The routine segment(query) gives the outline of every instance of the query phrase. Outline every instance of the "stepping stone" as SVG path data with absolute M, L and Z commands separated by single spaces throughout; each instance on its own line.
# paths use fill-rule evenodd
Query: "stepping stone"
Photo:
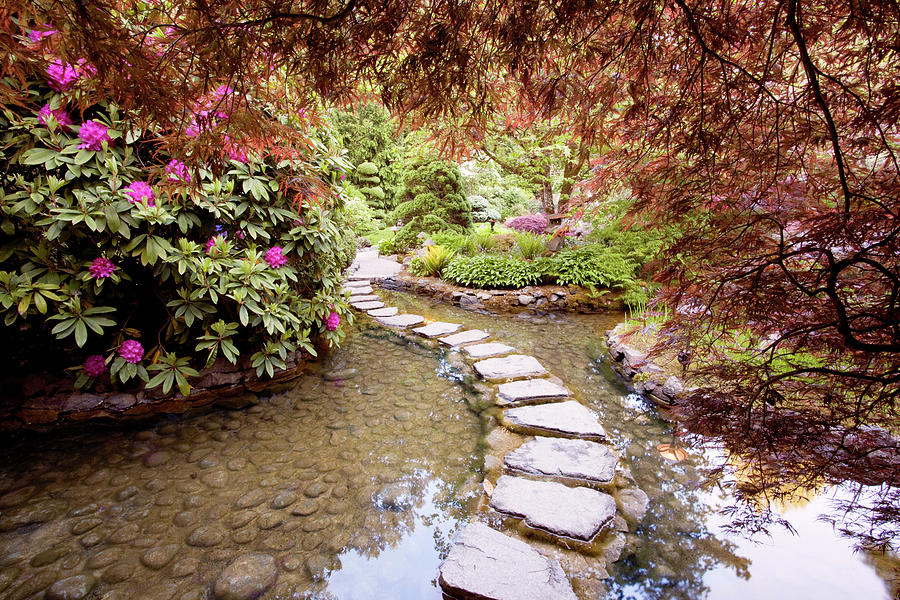
M 475 370 L 486 380 L 495 380 L 518 379 L 543 375 L 547 373 L 546 369 L 532 356 L 515 354 L 500 358 L 491 358 L 474 363 Z
M 366 311 L 374 309 L 382 308 L 386 305 L 381 301 L 362 301 L 360 302 L 351 302 L 351 306 L 357 309 Z
M 488 338 L 490 336 L 486 332 L 479 330 L 468 330 L 448 336 L 438 339 L 441 343 L 451 347 L 458 347 L 463 345 L 481 341 Z
M 353 296 L 349 299 L 351 303 L 357 302 L 376 301 L 380 301 L 381 297 L 377 295 L 373 294 L 365 294 L 363 295 Z
M 568 437 L 597 440 L 603 440 L 606 436 L 605 429 L 599 424 L 599 414 L 574 400 L 564 402 L 513 408 L 503 411 L 503 424 L 514 430 L 523 430 L 527 433 L 541 432 L 560 435 Z
M 595 442 L 583 440 L 541 437 L 536 437 L 505 456 L 504 465 L 511 471 L 534 476 L 542 476 L 572 480 L 585 481 L 597 484 L 608 485 L 614 477 L 617 459 L 605 445 Z
M 443 322 L 434 322 L 425 326 L 414 329 L 414 332 L 420 335 L 431 338 L 442 336 L 453 333 L 462 328 L 462 325 L 458 324 Z
M 396 307 L 386 307 L 366 311 L 367 314 L 373 317 L 388 317 L 392 316 L 397 315 L 399 309 Z
M 361 296 L 373 293 L 373 288 L 370 286 L 366 286 L 364 287 L 358 287 L 344 288 L 343 292 L 344 291 L 350 291 L 351 299 L 356 296 Z
M 344 288 L 355 288 L 366 287 L 370 286 L 370 281 L 367 279 L 361 279 L 356 281 L 346 281 L 344 284 Z
M 531 379 L 521 381 L 499 384 L 498 389 L 497 405 L 503 406 L 532 403 L 555 399 L 569 397 L 569 391 L 564 387 L 545 379 Z
M 381 324 L 391 327 L 401 328 L 405 328 L 424 322 L 424 317 L 418 315 L 408 314 L 401 314 L 390 317 L 377 317 L 376 321 Z
M 523 518 L 529 526 L 549 532 L 555 535 L 589 542 L 599 532 L 611 523 L 616 511 L 615 501 L 609 494 L 585 487 L 569 487 L 557 482 L 537 481 L 503 475 L 498 480 L 490 501 L 490 506 L 499 512 Z
M 445 592 L 454 597 L 484 600 L 577 600 L 573 589 L 558 561 L 539 553 L 524 542 L 511 538 L 481 523 L 476 522 L 469 525 L 460 533 L 440 569 L 439 583 Z
M 515 348 L 501 343 L 482 343 L 468 346 L 464 349 L 468 356 L 472 358 L 478 359 L 507 354 L 515 351 Z

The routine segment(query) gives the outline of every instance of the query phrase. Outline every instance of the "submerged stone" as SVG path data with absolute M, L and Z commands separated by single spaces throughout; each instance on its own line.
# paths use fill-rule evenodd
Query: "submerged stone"
M 260 596 L 276 581 L 277 571 L 274 558 L 267 554 L 247 554 L 239 557 L 229 564 L 216 580 L 214 586 L 214 595 L 217 600 L 251 600 Z
M 599 415 L 595 412 L 576 401 L 570 401 L 532 406 L 527 406 L 508 409 L 503 412 L 503 423 L 512 430 L 520 429 L 526 432 L 537 431 L 558 434 L 563 436 L 597 440 L 602 440 L 606 436 L 604 428 L 599 424 Z
M 80 600 L 88 596 L 93 589 L 96 583 L 95 577 L 90 574 L 82 574 L 65 578 L 57 581 L 47 589 L 45 597 L 48 600 Z
M 441 343 L 451 347 L 456 347 L 484 340 L 490 336 L 485 331 L 477 330 L 467 330 L 438 339 Z
M 482 343 L 468 346 L 464 349 L 467 355 L 471 358 L 479 359 L 507 354 L 515 351 L 515 348 L 501 343 Z
M 430 338 L 442 336 L 453 333 L 462 328 L 461 324 L 450 323 L 446 322 L 434 322 L 424 326 L 414 329 L 413 331 L 418 334 Z
M 461 598 L 485 600 L 575 600 L 576 596 L 562 568 L 557 560 L 542 555 L 525 543 L 507 536 L 481 523 L 471 523 L 460 533 L 440 569 L 439 583 L 446 593 Z
M 498 386 L 498 393 L 497 404 L 504 405 L 521 404 L 568 397 L 570 392 L 564 387 L 545 379 L 530 379 L 515 382 L 505 383 Z
M 584 440 L 542 437 L 536 437 L 505 456 L 504 463 L 509 470 L 535 476 L 542 476 L 581 480 L 604 485 L 609 484 L 614 476 L 617 459 L 607 447 L 600 443 Z
M 529 526 L 547 531 L 555 535 L 588 541 L 612 521 L 616 510 L 616 504 L 611 495 L 585 487 L 569 487 L 560 483 L 544 481 L 535 481 L 504 475 L 499 478 L 490 501 L 490 506 L 499 512 L 523 518 Z
M 424 317 L 419 315 L 407 314 L 401 314 L 391 317 L 377 317 L 376 321 L 381 324 L 390 327 L 401 328 L 405 328 L 424 322 Z
M 542 375 L 547 373 L 546 369 L 542 366 L 536 358 L 526 355 L 510 355 L 505 357 L 485 359 L 474 364 L 475 369 L 485 380 L 496 380 L 515 379 Z

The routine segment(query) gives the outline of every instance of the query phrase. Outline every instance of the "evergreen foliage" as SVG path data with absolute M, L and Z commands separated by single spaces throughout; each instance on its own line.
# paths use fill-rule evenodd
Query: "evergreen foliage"
M 377 165 L 371 162 L 363 162 L 356 169 L 355 176 L 355 180 L 358 190 L 363 196 L 373 212 L 375 217 L 384 221 L 388 211 L 388 206 L 385 193 L 382 187 Z
M 448 230 L 462 233 L 471 227 L 472 221 L 471 207 L 467 199 L 463 196 L 459 168 L 454 164 L 430 156 L 415 161 L 406 172 L 401 197 L 401 202 L 392 214 L 391 220 L 402 222 L 403 226 L 397 233 L 395 243 L 397 247 L 411 246 L 420 233 L 428 234 Z

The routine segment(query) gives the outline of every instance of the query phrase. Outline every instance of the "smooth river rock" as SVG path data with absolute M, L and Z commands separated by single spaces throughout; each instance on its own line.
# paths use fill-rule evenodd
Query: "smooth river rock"
M 368 315 L 374 317 L 388 317 L 393 316 L 398 314 L 399 310 L 397 307 L 386 307 L 382 308 L 379 308 L 366 311 Z
M 515 351 L 515 348 L 501 343 L 482 343 L 468 346 L 464 348 L 465 352 L 470 358 L 479 359 L 495 356 L 505 355 Z
M 559 398 L 569 397 L 569 391 L 564 387 L 545 379 L 530 379 L 500 384 L 498 390 L 497 404 L 503 406 L 507 405 L 524 404 Z
M 490 506 L 499 512 L 523 518 L 529 526 L 547 531 L 556 535 L 589 542 L 600 531 L 612 521 L 617 505 L 611 495 L 585 487 L 569 487 L 560 483 L 544 481 L 534 481 L 503 474 L 498 480 L 490 501 Z
M 536 437 L 505 456 L 504 463 L 509 470 L 533 476 L 544 476 L 585 481 L 605 485 L 609 484 L 614 477 L 617 459 L 607 447 L 600 443 L 584 440 L 542 437 Z
M 484 340 L 490 336 L 486 332 L 479 330 L 467 330 L 438 339 L 443 344 L 452 347 L 456 347 Z
M 542 555 L 523 542 L 509 537 L 481 523 L 471 523 L 460 533 L 440 569 L 440 585 L 448 594 L 465 599 L 494 600 L 577 600 L 574 592 L 562 568 L 557 560 Z
M 260 596 L 276 581 L 277 571 L 274 558 L 267 554 L 247 554 L 239 557 L 229 564 L 216 580 L 214 586 L 214 595 L 217 600 L 251 600 Z
M 402 314 L 391 317 L 377 317 L 376 321 L 381 324 L 389 327 L 400 328 L 406 328 L 424 322 L 424 317 L 412 314 Z
M 96 584 L 96 580 L 94 576 L 90 574 L 82 574 L 65 578 L 57 581 L 47 589 L 45 596 L 46 600 L 80 600 L 88 596 Z
M 431 338 L 452 334 L 462 328 L 461 324 L 450 323 L 446 322 L 434 322 L 424 326 L 414 329 L 414 332 L 420 335 Z
M 542 375 L 548 373 L 537 359 L 531 356 L 514 354 L 505 357 L 484 359 L 473 364 L 475 369 L 485 380 L 494 380 L 517 379 Z
M 508 409 L 504 411 L 502 420 L 504 425 L 513 430 L 518 430 L 528 433 L 540 432 L 555 434 L 568 437 L 597 440 L 603 440 L 606 436 L 605 429 L 599 424 L 599 415 L 595 412 L 576 401 L 569 401 L 532 406 L 526 406 Z

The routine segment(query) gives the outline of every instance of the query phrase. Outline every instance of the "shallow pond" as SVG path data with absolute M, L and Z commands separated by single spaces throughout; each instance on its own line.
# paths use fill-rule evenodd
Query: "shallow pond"
M 170 419 L 136 428 L 49 436 L 18 436 L 4 440 L 0 471 L 0 598 L 65 597 L 89 588 L 91 598 L 209 598 L 218 576 L 237 556 L 262 555 L 273 557 L 276 582 L 262 598 L 354 599 L 438 599 L 437 568 L 456 531 L 478 510 L 485 422 L 469 408 L 475 398 L 456 379 L 439 351 L 407 343 L 386 332 L 362 324 L 342 347 L 290 387 L 246 409 Z M 815 518 L 822 508 L 820 500 L 787 511 L 800 535 L 777 534 L 769 546 L 760 546 L 722 534 L 716 509 L 730 501 L 727 491 L 702 487 L 702 470 L 713 457 L 697 456 L 673 466 L 656 453 L 656 444 L 671 439 L 671 428 L 651 407 L 627 393 L 603 363 L 602 336 L 622 315 L 588 316 L 500 317 L 469 312 L 406 295 L 385 293 L 392 303 L 432 319 L 451 320 L 487 330 L 495 338 L 537 357 L 584 402 L 598 411 L 614 445 L 652 501 L 644 526 L 630 536 L 623 560 L 610 567 L 609 598 L 768 598 L 772 596 L 830 598 L 889 598 L 890 563 L 877 569 Z

